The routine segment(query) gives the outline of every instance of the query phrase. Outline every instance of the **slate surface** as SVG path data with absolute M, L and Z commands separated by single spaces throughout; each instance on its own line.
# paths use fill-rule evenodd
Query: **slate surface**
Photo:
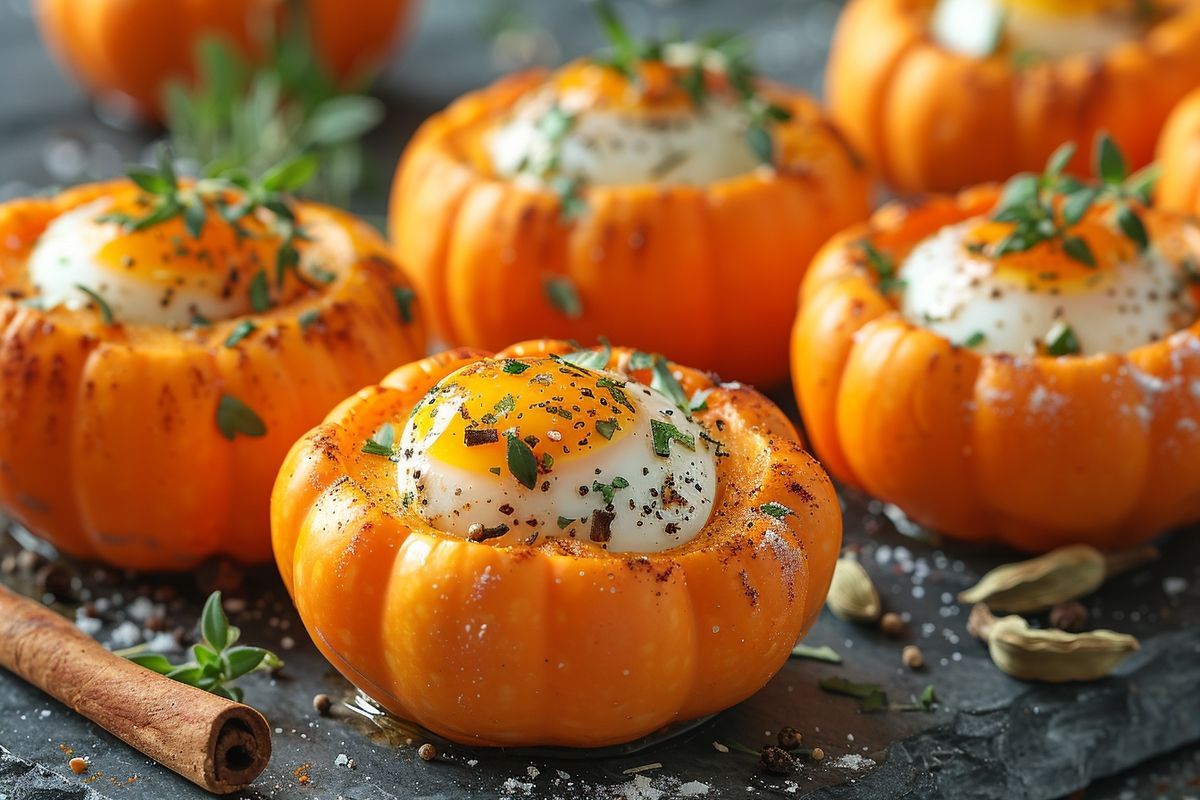
M 247 694 L 276 727 L 274 760 L 246 798 L 448 798 L 506 796 L 663 799 L 673 797 L 1055 798 L 1094 783 L 1085 796 L 1104 800 L 1199 796 L 1200 750 L 1186 744 L 1200 738 L 1200 570 L 1200 539 L 1182 533 L 1166 543 L 1162 562 L 1118 578 L 1089 601 L 1094 623 L 1137 634 L 1144 647 L 1109 680 L 1081 686 L 1041 687 L 1014 682 L 992 669 L 984 649 L 964 633 L 965 609 L 952 602 L 953 594 L 1007 556 L 904 538 L 859 498 L 847 498 L 847 542 L 859 547 L 890 608 L 910 617 L 906 639 L 896 640 L 823 616 L 808 642 L 831 645 L 845 657 L 841 667 L 793 659 L 764 690 L 744 704 L 636 753 L 494 752 L 443 746 L 445 758 L 431 765 L 420 761 L 404 738 L 429 739 L 387 718 L 384 730 L 353 711 L 354 693 L 311 649 L 278 582 L 268 569 L 245 577 L 247 610 L 235 615 L 248 641 L 275 647 L 289 663 L 280 677 L 251 676 Z M 355 199 L 356 210 L 378 221 L 396 156 L 419 119 L 529 55 L 552 62 L 594 46 L 599 39 L 578 4 L 556 0 L 428 0 L 409 46 L 379 86 L 390 116 L 368 142 L 373 179 Z M 52 184 L 108 177 L 145 151 L 153 131 L 118 131 L 97 121 L 82 95 L 58 73 L 35 39 L 27 0 L 0 0 L 0 199 Z M 0 800 L 188 798 L 206 796 L 8 674 L 0 674 Z M 757 40 L 758 60 L 768 75 L 816 90 L 838 4 L 827 0 L 664 1 L 623 6 L 636 26 L 671 17 L 685 19 L 687 29 L 737 28 Z M 111 605 L 97 634 L 104 642 L 142 637 L 144 626 L 120 623 L 163 613 L 169 625 L 190 625 L 208 588 L 232 579 L 211 567 L 192 578 L 125 576 L 87 566 L 66 565 L 80 585 Z M 784 724 L 793 724 L 830 755 L 825 761 L 778 779 L 760 773 L 750 755 L 717 752 L 712 741 L 760 747 Z M 822 693 L 815 684 L 826 674 L 882 683 L 895 701 L 905 701 L 932 682 L 942 702 L 933 713 L 858 714 L 853 700 Z M 899 648 L 910 640 L 922 646 L 929 667 L 915 675 L 899 665 Z M 310 706 L 318 691 L 336 698 L 334 717 L 321 719 Z M 89 775 L 76 777 L 67 770 L 68 750 L 93 759 Z M 39 595 L 33 576 L 19 571 L 0 580 Z M 160 606 L 137 596 L 168 585 L 177 598 Z M 656 762 L 663 767 L 635 774 L 624 771 Z M 355 761 L 355 769 L 337 764 L 340 754 Z M 16 543 L 4 539 L 0 553 L 12 553 Z M 1116 774 L 1156 755 L 1146 766 Z M 59 609 L 72 614 L 79 599 Z

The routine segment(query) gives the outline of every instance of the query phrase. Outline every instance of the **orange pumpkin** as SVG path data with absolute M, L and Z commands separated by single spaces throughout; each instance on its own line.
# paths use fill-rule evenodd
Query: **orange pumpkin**
M 1002 180 L 1019 171 L 1038 169 L 1062 141 L 1091 142 L 1098 131 L 1109 130 L 1135 168 L 1151 161 L 1158 133 L 1173 105 L 1200 81 L 1200 4 L 1186 0 L 1155 3 L 1160 13 L 1139 38 L 1119 44 L 1100 55 L 1076 54 L 1021 63 L 1023 51 L 1003 43 L 991 56 L 974 57 L 947 50 L 928 32 L 935 0 L 851 0 L 838 23 L 827 69 L 826 95 L 833 118 L 891 185 L 903 192 L 957 190 L 983 181 Z M 1087 152 L 1081 152 L 1075 164 L 1090 163 Z
M 1165 209 L 1191 215 L 1200 215 L 1200 90 L 1195 90 L 1175 107 L 1167 121 L 1159 141 L 1156 159 L 1161 169 L 1155 196 L 1157 205 Z
M 126 271 L 154 285 L 150 306 L 167 308 L 190 276 L 224 287 L 212 302 L 223 302 L 253 287 L 273 244 L 261 235 L 238 240 L 213 213 L 196 240 L 178 219 L 140 231 L 123 233 L 79 259 L 82 268 L 109 275 L 88 287 L 100 300 L 90 308 L 58 304 L 46 311 L 36 306 L 39 288 L 31 282 L 32 256 L 49 225 L 99 200 L 130 208 L 142 201 L 131 183 L 123 181 L 83 186 L 51 198 L 19 200 L 0 205 L 0 374 L 0 503 L 6 513 L 69 554 L 138 569 L 185 569 L 217 553 L 250 563 L 269 559 L 268 502 L 271 484 L 288 447 L 348 392 L 378 378 L 395 364 L 425 352 L 423 324 L 405 278 L 392 263 L 380 238 L 365 224 L 332 208 L 300 203 L 298 222 L 338 243 L 346 258 L 324 262 L 322 284 L 289 276 L 272 308 L 181 328 L 122 322 L 117 306 L 117 272 Z M 79 246 L 96 232 L 65 234 L 65 247 Z M 179 267 L 165 277 L 146 273 L 166 265 Z M 301 258 L 316 243 L 300 242 Z
M 1055 356 L 976 352 L 970 343 L 952 342 L 903 315 L 864 256 L 864 240 L 899 262 L 914 246 L 952 225 L 987 213 L 996 205 L 998 189 L 985 187 L 907 207 L 896 204 L 883 207 L 871 220 L 836 237 L 818 255 L 803 286 L 792 341 L 792 374 L 805 426 L 823 463 L 840 481 L 900 507 L 912 520 L 960 539 L 1001 541 L 1026 551 L 1042 551 L 1070 543 L 1087 543 L 1104 548 L 1128 546 L 1200 517 L 1200 323 L 1124 352 Z M 1187 230 L 1176 219 L 1149 210 L 1143 214 L 1150 231 Z M 1083 282 L 1099 273 L 1076 265 Z M 1101 238 L 1092 238 L 1093 251 L 1100 253 Z
M 206 35 L 220 35 L 250 58 L 260 54 L 265 33 L 285 20 L 290 4 L 271 0 L 189 0 L 185 3 L 131 0 L 37 0 L 34 11 L 43 37 L 63 64 L 94 94 L 119 94 L 130 98 L 143 113 L 155 119 L 162 116 L 161 94 L 165 80 L 193 76 L 196 43 Z M 315 55 L 334 76 L 343 81 L 360 77 L 379 67 L 405 24 L 413 3 L 409 0 L 356 0 L 351 14 L 339 0 L 303 0 Z
M 388 226 L 398 255 L 427 299 L 437 333 L 451 344 L 495 348 L 521 338 L 546 335 L 590 341 L 601 335 L 638 344 L 731 377 L 765 386 L 785 379 L 787 332 L 803 267 L 829 235 L 868 214 L 868 179 L 858 160 L 812 99 L 781 86 L 759 85 L 763 97 L 792 116 L 771 126 L 775 166 L 758 165 L 707 183 L 647 177 L 630 182 L 581 184 L 576 197 L 565 197 L 551 186 L 499 174 L 488 150 L 490 138 L 528 98 L 551 94 L 572 107 L 575 120 L 616 114 L 623 135 L 639 137 L 643 126 L 692 125 L 699 116 L 680 83 L 686 71 L 656 62 L 643 63 L 637 83 L 594 61 L 578 61 L 549 76 L 540 70 L 514 75 L 464 97 L 423 125 L 406 149 L 393 184 Z M 746 147 L 741 138 L 720 147 L 697 151 L 696 159 L 725 157 Z M 708 74 L 710 96 L 723 97 L 730 91 L 721 74 Z M 673 149 L 652 172 L 671 173 Z M 623 151 L 655 147 L 649 134 Z
M 468 365 L 487 364 L 492 357 L 480 350 L 457 349 L 405 366 L 344 402 L 292 449 L 278 477 L 272 500 L 272 527 L 277 565 L 315 644 L 343 675 L 393 712 L 457 742 L 497 746 L 542 744 L 595 747 L 634 739 L 670 723 L 722 710 L 755 692 L 778 670 L 820 611 L 840 546 L 840 509 L 832 486 L 782 413 L 761 395 L 739 384 L 715 384 L 702 372 L 670 365 L 686 393 L 709 388 L 706 408 L 695 415 L 729 453 L 719 460 L 711 516 L 695 539 L 657 553 L 611 552 L 583 537 L 474 541 L 435 529 L 398 489 L 398 465 L 410 452 L 384 458 L 363 450 L 383 424 L 404 420 L 442 378 Z M 494 356 L 514 370 L 572 349 L 566 342 L 541 340 L 515 345 Z M 650 371 L 633 368 L 631 351 L 617 348 L 608 364 L 634 392 Z

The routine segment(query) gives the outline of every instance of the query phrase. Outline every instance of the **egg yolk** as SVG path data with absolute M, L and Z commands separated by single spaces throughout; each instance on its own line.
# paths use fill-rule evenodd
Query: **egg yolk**
M 574 459 L 585 458 L 622 441 L 639 418 L 623 381 L 560 361 L 546 360 L 533 364 L 514 360 L 502 363 L 480 362 L 459 373 L 458 379 L 440 387 L 439 393 L 457 398 L 454 412 L 438 432 L 434 433 L 440 406 L 436 397 L 430 398 L 415 410 L 412 422 L 416 437 L 426 441 L 428 457 L 474 473 L 504 474 L 512 471 L 507 461 L 508 438 L 516 437 L 531 450 L 534 462 L 544 471 L 549 464 L 563 465 Z
M 1063 238 L 1048 239 L 1025 251 L 1007 253 L 993 259 L 993 274 L 999 279 L 1022 285 L 1051 284 L 1061 291 L 1089 288 L 1097 283 L 1097 276 L 1119 264 L 1134 260 L 1138 253 L 1132 241 L 1112 229 L 1094 214 L 1083 220 L 1071 230 L 1069 235 L 1085 242 L 1095 264 L 1089 264 L 1069 255 L 1063 247 Z M 1014 224 L 985 220 L 974 225 L 967 231 L 965 246 L 968 251 L 984 249 L 990 251 L 1014 230 Z
M 529 544 L 545 538 L 571 538 L 615 552 L 656 552 L 682 544 L 701 533 L 712 510 L 716 491 L 716 444 L 700 424 L 664 394 L 620 375 L 554 358 L 482 360 L 447 376 L 426 395 L 408 418 L 395 449 L 398 488 L 404 504 L 442 532 L 494 545 Z

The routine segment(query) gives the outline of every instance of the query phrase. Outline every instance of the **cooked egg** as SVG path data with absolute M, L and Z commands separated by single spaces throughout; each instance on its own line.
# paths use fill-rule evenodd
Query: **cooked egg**
M 486 144 L 497 175 L 538 186 L 549 173 L 574 178 L 593 186 L 631 184 L 646 182 L 703 185 L 753 171 L 760 163 L 746 141 L 747 119 L 745 113 L 728 99 L 714 95 L 699 112 L 689 104 L 654 109 L 594 106 L 587 92 L 563 93 L 549 87 L 522 100 L 504 122 L 493 131 Z
M 48 225 L 27 259 L 28 278 L 40 307 L 80 309 L 97 304 L 90 292 L 102 299 L 118 323 L 186 327 L 198 318 L 216 321 L 264 310 L 263 306 L 283 300 L 275 280 L 277 240 L 258 219 L 248 218 L 241 224 L 251 235 L 242 237 L 211 210 L 198 238 L 193 238 L 179 217 L 135 232 L 103 217 L 115 211 L 143 215 L 147 209 L 123 198 L 105 197 L 61 214 Z M 315 272 L 321 264 L 338 263 L 354 251 L 346 230 L 323 217 L 304 221 L 309 240 L 300 243 L 300 270 Z M 251 288 L 257 280 L 262 290 Z
M 1096 259 L 1094 268 L 1066 256 L 1057 241 L 1044 242 L 1025 252 L 990 258 L 979 246 L 993 244 L 1008 231 L 1004 224 L 975 219 L 947 227 L 917 245 L 900 264 L 899 276 L 904 283 L 899 307 L 906 318 L 956 343 L 965 344 L 982 353 L 1032 354 L 1043 351 L 1055 337 L 1071 330 L 1082 354 L 1122 353 L 1160 339 L 1188 325 L 1198 317 L 1194 292 L 1187 287 L 1186 252 L 1200 253 L 1200 238 L 1194 228 L 1180 228 L 1175 236 L 1158 238 L 1155 244 L 1140 254 L 1131 242 L 1096 219 L 1087 220 L 1072 233 L 1086 239 Z
M 930 30 L 935 40 L 947 49 L 977 58 L 991 55 L 1002 42 L 1011 52 L 1046 58 L 1063 57 L 1076 54 L 1101 54 L 1120 44 L 1141 37 L 1146 25 L 1145 5 L 1126 0 L 1086 0 L 1082 2 L 1065 2 L 1061 0 L 939 0 L 930 21 Z
M 458 370 L 440 381 L 414 410 L 403 429 L 397 447 L 399 490 L 406 503 L 437 529 L 474 540 L 510 544 L 550 537 L 571 537 L 617 552 L 657 552 L 685 543 L 702 531 L 712 510 L 716 487 L 716 449 L 701 426 L 659 392 L 607 371 L 588 369 L 548 357 L 481 361 Z

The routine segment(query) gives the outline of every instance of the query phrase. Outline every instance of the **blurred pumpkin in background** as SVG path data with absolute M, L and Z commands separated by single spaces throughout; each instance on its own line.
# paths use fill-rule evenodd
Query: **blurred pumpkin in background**
M 194 76 L 197 45 L 203 37 L 218 35 L 250 58 L 262 58 L 277 30 L 293 28 L 304 31 L 320 64 L 344 86 L 361 80 L 379 68 L 408 21 L 414 0 L 354 0 L 352 11 L 340 0 L 187 0 L 175 3 L 158 0 L 35 0 L 35 14 L 44 39 L 63 64 L 98 98 L 130 101 L 137 114 L 156 120 L 163 116 L 163 85 L 173 78 Z
M 1157 159 L 1161 171 L 1156 193 L 1157 204 L 1167 210 L 1193 215 L 1200 215 L 1200 89 L 1196 89 L 1180 102 L 1172 112 L 1164 128 L 1158 144 Z
M 1039 168 L 1062 141 L 1090 142 L 1100 129 L 1108 130 L 1135 168 L 1150 162 L 1161 126 L 1175 103 L 1200 82 L 1200 4 L 1192 0 L 852 0 L 843 12 L 836 29 L 827 71 L 826 94 L 833 118 L 891 185 L 902 192 L 949 191 Z M 1080 152 L 1073 167 L 1086 168 L 1088 152 Z

